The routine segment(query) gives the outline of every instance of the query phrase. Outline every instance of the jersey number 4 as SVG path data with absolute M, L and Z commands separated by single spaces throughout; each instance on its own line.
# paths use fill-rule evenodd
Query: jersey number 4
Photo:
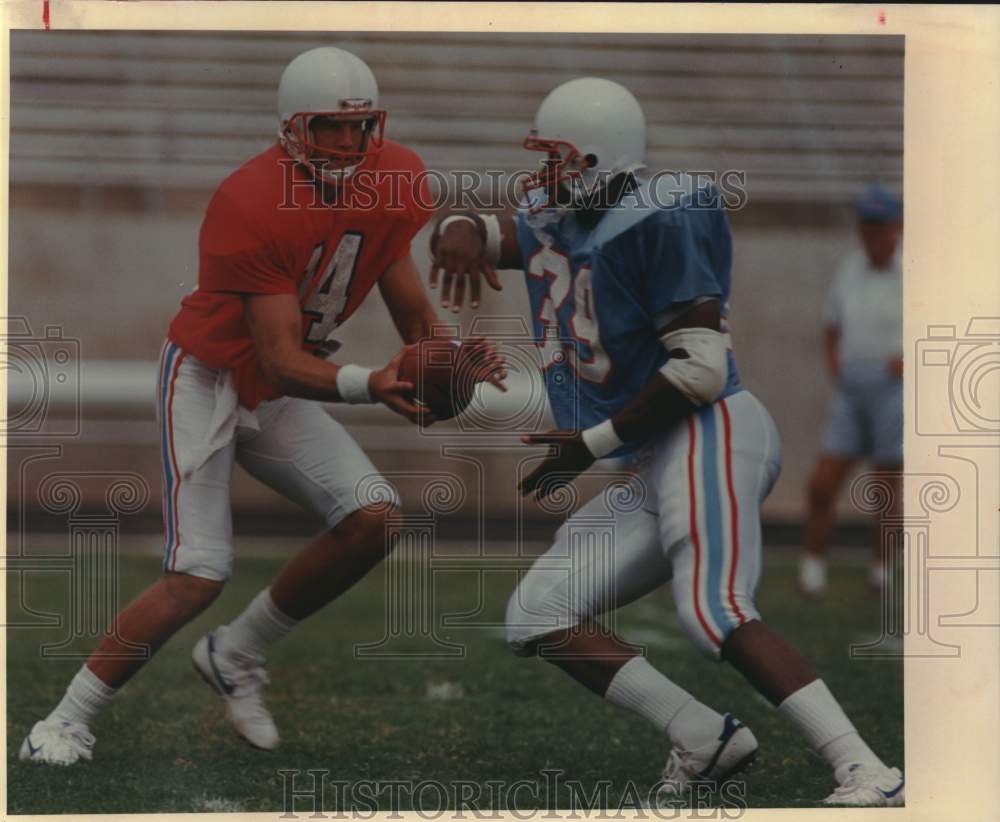
M 346 232 L 335 249 L 322 273 L 319 286 L 313 290 L 302 307 L 303 314 L 310 319 L 305 332 L 305 343 L 322 343 L 341 321 L 342 315 L 350 296 L 350 287 L 362 246 L 363 234 L 356 232 Z M 302 280 L 302 294 L 312 287 L 316 271 L 324 256 L 327 241 L 322 241 L 314 248 Z
M 548 290 L 541 302 L 536 318 L 543 327 L 543 339 L 540 343 L 545 369 L 568 358 L 570 364 L 583 380 L 594 383 L 604 383 L 611 371 L 610 358 L 601 343 L 592 294 L 590 266 L 581 266 L 573 278 L 568 258 L 556 249 L 544 247 L 530 258 L 527 272 L 530 277 L 547 282 Z M 570 339 L 561 337 L 558 318 L 559 311 L 571 296 L 573 301 L 567 329 Z

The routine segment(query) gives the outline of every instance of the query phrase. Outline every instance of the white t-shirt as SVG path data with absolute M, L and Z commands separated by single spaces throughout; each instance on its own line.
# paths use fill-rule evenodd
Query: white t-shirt
M 846 257 L 834 277 L 824 308 L 824 318 L 826 323 L 840 329 L 839 355 L 842 364 L 857 362 L 886 362 L 902 353 L 902 291 L 901 248 L 897 248 L 894 258 L 886 269 L 874 269 L 864 251 L 859 249 Z

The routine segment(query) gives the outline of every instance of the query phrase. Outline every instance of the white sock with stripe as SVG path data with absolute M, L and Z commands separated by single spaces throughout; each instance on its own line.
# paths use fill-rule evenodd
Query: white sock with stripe
M 841 783 L 846 770 L 851 764 L 859 763 L 884 765 L 861 738 L 857 731 L 822 680 L 817 679 L 788 696 L 778 707 L 778 711 L 787 717 L 800 728 L 812 747 L 833 766 L 836 780 Z
M 717 737 L 724 717 L 697 700 L 654 668 L 640 655 L 630 660 L 617 671 L 605 694 L 605 698 L 612 703 L 639 714 L 667 735 L 674 744 L 686 749 L 698 748 Z
M 225 631 L 221 632 L 218 639 L 218 651 L 224 656 L 247 659 L 262 656 L 268 646 L 289 633 L 299 621 L 287 616 L 275 606 L 268 588 L 260 592 L 240 615 L 225 627 Z
M 70 683 L 63 698 L 46 719 L 78 723 L 88 726 L 95 719 L 99 712 L 111 702 L 118 690 L 107 685 L 84 664 Z

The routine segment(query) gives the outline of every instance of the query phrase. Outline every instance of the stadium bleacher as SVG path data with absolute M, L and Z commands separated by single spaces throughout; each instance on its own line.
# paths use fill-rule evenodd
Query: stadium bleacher
M 526 157 L 518 145 L 538 99 L 566 75 L 599 74 L 626 84 L 643 103 L 649 120 L 650 165 L 669 168 L 746 170 L 756 201 L 841 202 L 877 173 L 890 185 L 901 186 L 903 46 L 900 38 L 746 37 L 655 35 L 573 35 L 364 33 L 355 35 L 119 33 L 91 32 L 18 32 L 12 49 L 12 181 L 15 185 L 63 183 L 210 188 L 238 162 L 266 145 L 275 136 L 274 90 L 284 64 L 299 51 L 322 44 L 347 44 L 375 70 L 390 117 L 390 136 L 413 147 L 432 170 L 496 167 L 509 173 L 523 167 Z

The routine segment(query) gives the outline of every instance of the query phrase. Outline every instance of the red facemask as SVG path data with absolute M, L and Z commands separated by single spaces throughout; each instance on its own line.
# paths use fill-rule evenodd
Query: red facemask
M 557 202 L 557 190 L 560 183 L 567 183 L 571 188 L 573 181 L 581 177 L 581 172 L 592 165 L 591 157 L 582 155 L 575 145 L 565 140 L 540 138 L 534 128 L 524 140 L 523 147 L 528 150 L 543 152 L 547 155 L 547 159 L 543 160 L 541 169 L 523 180 L 522 189 L 527 199 L 531 203 L 530 192 L 541 189 L 547 193 L 549 202 Z M 536 211 L 543 206 L 531 207 Z
M 318 170 L 334 175 L 342 169 L 356 167 L 378 156 L 384 144 L 384 127 L 386 116 L 386 110 L 365 108 L 363 109 L 296 113 L 288 121 L 283 132 L 290 152 L 299 154 Z M 313 118 L 356 121 L 362 112 L 365 116 L 364 137 L 358 151 L 342 151 L 321 147 L 312 142 L 309 124 Z

